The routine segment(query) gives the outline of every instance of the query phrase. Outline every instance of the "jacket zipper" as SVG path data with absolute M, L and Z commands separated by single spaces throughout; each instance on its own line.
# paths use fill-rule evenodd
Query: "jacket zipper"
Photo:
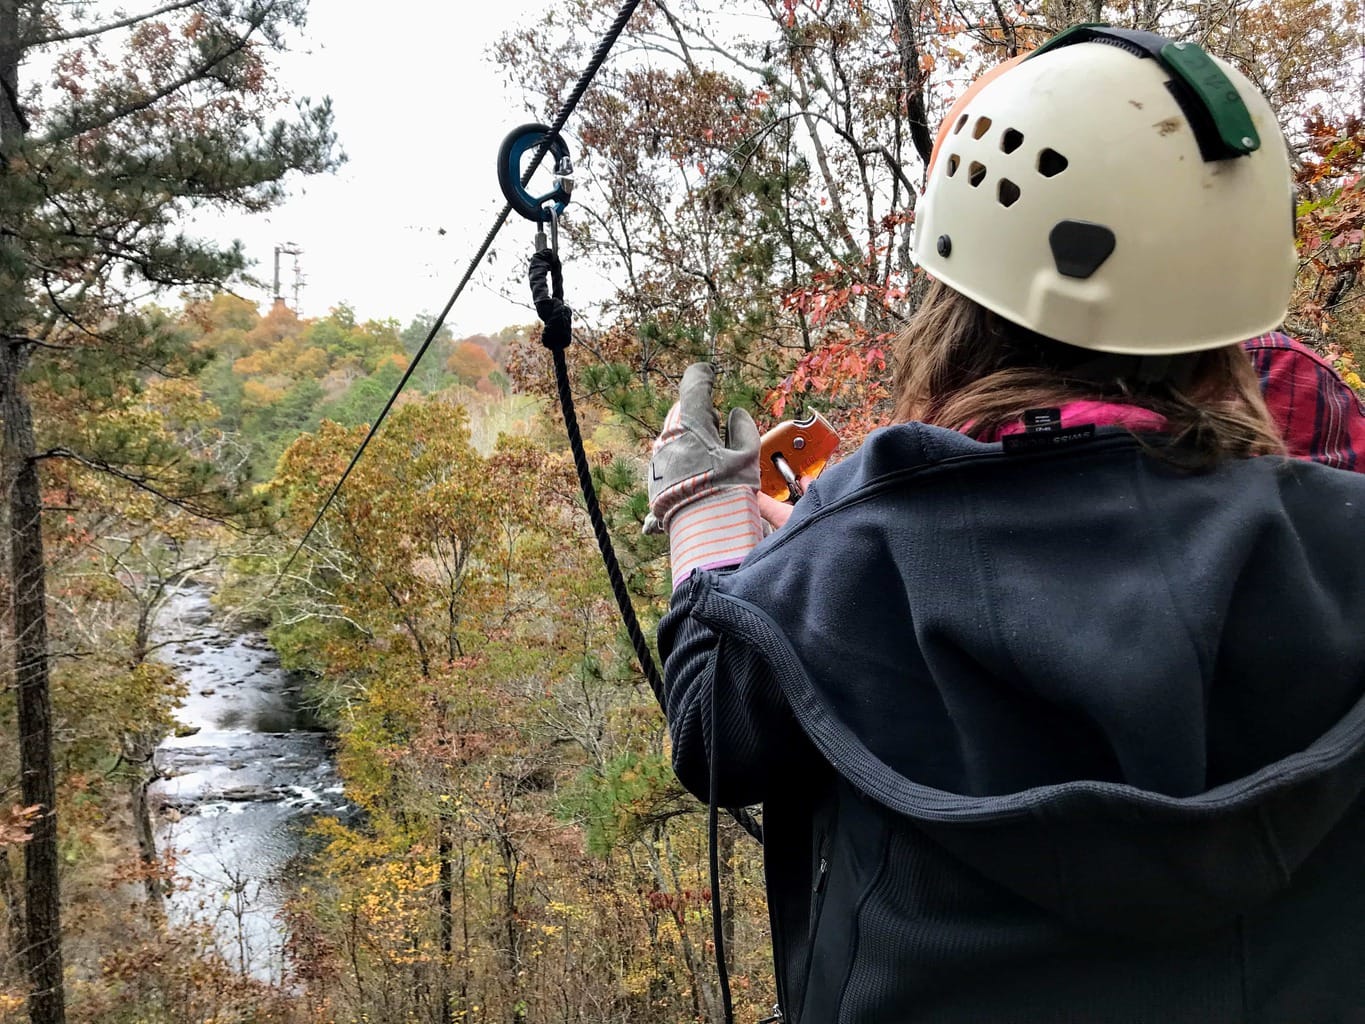
M 814 946 L 824 900 L 830 864 L 826 845 L 829 837 L 827 833 L 822 835 L 818 845 L 819 857 L 815 880 L 812 885 L 812 903 L 802 977 L 803 992 L 808 985 L 811 967 L 813 960 Z
M 818 919 L 825 882 L 828 875 L 829 863 L 827 857 L 821 856 L 818 868 L 817 878 L 812 891 L 818 897 L 813 916 L 813 927 Z

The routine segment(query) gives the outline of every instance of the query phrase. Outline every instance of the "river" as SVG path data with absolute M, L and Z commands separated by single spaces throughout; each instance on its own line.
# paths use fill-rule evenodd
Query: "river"
M 225 957 L 245 974 L 276 984 L 284 981 L 287 932 L 278 914 L 288 890 L 287 872 L 308 824 L 317 814 L 345 813 L 346 805 L 326 735 L 301 705 L 301 679 L 282 668 L 262 631 L 230 628 L 211 605 L 212 589 L 201 585 L 185 586 L 167 602 L 157 621 L 158 640 L 176 642 L 162 648 L 160 656 L 177 669 L 189 692 L 175 716 L 183 728 L 160 744 L 153 760 L 160 777 L 148 792 L 155 812 L 158 849 L 177 851 L 177 871 L 185 886 L 169 896 L 168 911 L 173 921 L 210 924 Z

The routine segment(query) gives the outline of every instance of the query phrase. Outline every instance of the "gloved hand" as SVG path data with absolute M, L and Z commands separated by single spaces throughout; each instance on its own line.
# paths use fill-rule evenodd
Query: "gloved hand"
M 556 253 L 549 249 L 542 249 L 534 254 L 530 260 L 528 274 L 532 297 L 538 314 L 544 324 L 541 343 L 552 350 L 567 348 L 571 341 L 572 310 L 563 300 L 563 285 L 562 266 Z
M 684 373 L 678 402 L 673 405 L 654 444 L 648 479 L 650 510 L 644 525 L 644 533 L 665 533 L 677 509 L 716 494 L 727 488 L 741 487 L 754 490 L 758 489 L 760 437 L 751 415 L 741 407 L 731 411 L 727 424 L 728 444 L 720 441 L 719 418 L 711 401 L 715 370 L 710 363 L 693 363 Z
M 653 449 L 647 480 L 651 510 L 644 523 L 644 533 L 669 532 L 674 586 L 695 569 L 738 563 L 763 536 L 756 495 L 759 482 L 760 435 L 752 418 L 744 408 L 732 409 L 727 422 L 727 442 L 721 442 L 718 417 L 711 400 L 715 371 L 709 363 L 695 363 L 685 370 L 678 400 L 668 414 Z

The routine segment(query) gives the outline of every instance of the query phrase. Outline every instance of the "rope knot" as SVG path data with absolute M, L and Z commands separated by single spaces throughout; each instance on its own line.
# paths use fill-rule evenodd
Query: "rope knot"
M 556 253 L 549 249 L 542 249 L 531 257 L 528 273 L 532 297 L 537 313 L 544 325 L 541 341 L 544 346 L 552 351 L 562 351 L 570 345 L 572 338 L 572 310 L 563 300 L 563 284 L 562 265 Z

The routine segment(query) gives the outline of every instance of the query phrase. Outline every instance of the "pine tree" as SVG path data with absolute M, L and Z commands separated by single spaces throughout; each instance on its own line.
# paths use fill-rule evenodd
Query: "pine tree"
M 168 287 L 216 287 L 239 275 L 246 263 L 240 244 L 221 246 L 186 236 L 181 225 L 196 207 L 227 207 L 253 213 L 280 202 L 287 172 L 318 173 L 339 162 L 329 102 L 301 102 L 281 116 L 269 59 L 304 22 L 307 0 L 162 0 L 141 10 L 38 0 L 0 0 L 0 470 L 0 507 L 8 533 L 8 629 L 17 698 L 23 803 L 42 808 L 25 851 L 25 923 L 32 1024 L 64 1022 L 55 785 L 52 749 L 43 521 L 45 465 L 75 461 L 190 509 L 210 509 L 218 498 L 202 470 L 186 471 L 174 451 L 128 433 L 63 431 L 60 410 L 118 409 L 153 375 L 185 374 L 194 368 L 182 338 L 143 304 Z M 51 80 L 22 81 L 20 70 L 52 66 Z

